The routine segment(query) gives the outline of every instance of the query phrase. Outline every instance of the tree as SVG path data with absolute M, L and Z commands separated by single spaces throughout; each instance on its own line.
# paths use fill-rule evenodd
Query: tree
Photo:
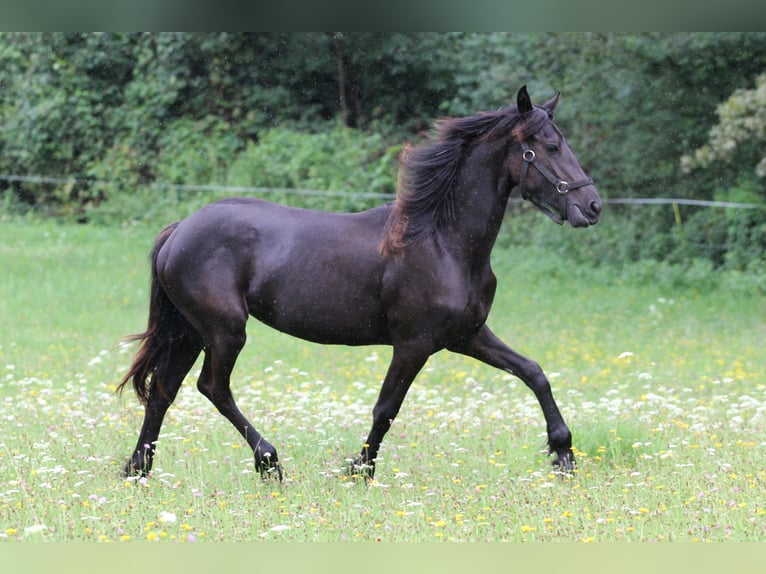
M 133 63 L 130 36 L 117 34 L 2 34 L 2 64 L 8 62 L 10 71 L 2 76 L 4 96 L 0 100 L 0 164 L 3 170 L 10 173 L 64 177 L 85 175 L 88 165 L 98 160 L 114 138 L 115 117 L 113 112 L 123 104 L 123 87 L 129 82 Z M 16 191 L 28 204 L 45 203 L 54 198 L 58 201 L 77 200 L 80 193 L 88 194 L 87 188 L 55 187 L 46 186 L 26 187 L 19 185 Z
M 687 173 L 698 167 L 706 167 L 717 162 L 735 162 L 739 165 L 756 157 L 755 172 L 759 178 L 766 178 L 766 73 L 757 77 L 755 88 L 737 90 L 717 108 L 718 122 L 710 129 L 707 142 L 692 153 L 682 156 L 681 163 L 683 170 Z

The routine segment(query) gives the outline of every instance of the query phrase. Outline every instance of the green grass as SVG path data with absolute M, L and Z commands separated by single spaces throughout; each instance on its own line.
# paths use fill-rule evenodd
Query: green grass
M 147 309 L 148 254 L 155 230 L 141 227 L 124 229 L 3 221 L 0 228 L 0 540 L 127 541 L 308 540 L 460 541 L 539 540 L 576 541 L 753 541 L 766 539 L 764 448 L 766 444 L 766 298 L 722 277 L 720 287 L 686 285 L 642 275 L 639 269 L 574 269 L 566 260 L 528 248 L 497 250 L 494 260 L 500 286 L 489 324 L 513 347 L 539 361 L 550 376 L 557 400 L 573 432 L 579 468 L 573 477 L 553 474 L 544 451 L 545 425 L 534 395 L 517 379 L 462 357 L 443 353 L 433 356 L 415 383 L 382 448 L 374 482 L 368 485 L 343 478 L 344 459 L 357 451 L 369 428 L 372 407 L 391 352 L 386 348 L 323 347 L 288 338 L 253 322 L 234 376 L 234 392 L 242 409 L 278 449 L 286 471 L 285 483 L 261 482 L 240 436 L 187 381 L 165 420 L 151 479 L 128 482 L 119 474 L 142 422 L 142 409 L 132 396 L 113 393 L 135 350 L 119 347 L 120 336 L 144 329 Z

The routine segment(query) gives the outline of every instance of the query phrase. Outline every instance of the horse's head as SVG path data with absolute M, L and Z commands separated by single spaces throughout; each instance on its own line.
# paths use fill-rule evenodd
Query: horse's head
M 592 180 L 585 173 L 562 133 L 553 122 L 553 112 L 559 100 L 559 94 L 541 106 L 533 106 L 525 86 L 519 90 L 517 97 L 517 108 L 521 118 L 514 134 L 521 148 L 511 162 L 512 169 L 517 169 L 519 184 L 523 198 L 529 200 L 556 223 L 561 224 L 566 220 L 574 227 L 585 227 L 598 222 L 602 206 L 601 199 Z

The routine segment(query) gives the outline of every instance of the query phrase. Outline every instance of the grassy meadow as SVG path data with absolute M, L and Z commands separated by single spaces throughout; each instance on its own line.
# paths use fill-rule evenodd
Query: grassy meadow
M 132 395 L 113 393 L 135 350 L 120 345 L 121 336 L 144 329 L 147 314 L 148 254 L 156 230 L 141 226 L 122 229 L 6 220 L 0 228 L 0 541 L 356 541 L 762 541 L 766 539 L 766 295 L 734 280 L 673 282 L 637 269 L 574 269 L 566 259 L 531 248 L 498 248 L 493 256 L 500 286 L 489 324 L 515 349 L 538 360 L 549 375 L 557 401 L 573 433 L 579 468 L 572 477 L 553 473 L 544 450 L 545 424 L 533 394 L 516 378 L 448 352 L 434 355 L 416 381 L 381 449 L 375 480 L 368 484 L 347 479 L 341 470 L 348 456 L 356 453 L 368 430 L 373 405 L 390 356 L 388 347 L 323 347 L 289 338 L 250 321 L 248 343 L 235 368 L 233 390 L 241 408 L 278 450 L 287 476 L 283 483 L 261 481 L 241 437 L 196 390 L 191 376 L 167 416 L 149 480 L 126 480 L 120 473 L 141 426 L 143 410 Z

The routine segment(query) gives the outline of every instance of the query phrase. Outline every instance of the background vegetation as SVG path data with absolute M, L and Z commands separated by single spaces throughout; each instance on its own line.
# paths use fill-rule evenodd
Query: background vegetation
M 390 348 L 315 347 L 251 322 L 232 386 L 239 403 L 280 450 L 286 481 L 261 483 L 238 434 L 187 381 L 166 419 L 151 480 L 127 482 L 119 473 L 140 427 L 144 411 L 132 397 L 113 394 L 136 348 L 118 344 L 121 335 L 142 330 L 147 316 L 148 252 L 159 227 L 220 196 L 258 185 L 279 201 L 327 209 L 355 210 L 379 203 L 395 192 L 396 158 L 402 142 L 419 140 L 435 116 L 466 114 L 507 104 L 525 82 L 537 102 L 563 91 L 558 121 L 606 198 L 672 198 L 734 201 L 764 205 L 764 34 L 0 34 L 0 430 L 0 541 L 384 540 L 753 541 L 765 539 L 766 364 L 763 345 L 766 313 L 765 210 L 609 204 L 599 225 L 584 231 L 556 227 L 542 215 L 514 201 L 492 257 L 500 285 L 490 324 L 511 345 L 542 363 L 573 432 L 579 467 L 574 478 L 552 474 L 544 449 L 544 421 L 533 395 L 516 379 L 463 357 L 442 353 L 432 358 L 414 385 L 381 451 L 376 481 L 366 487 L 340 477 L 342 465 L 364 439 Z
M 521 84 L 527 84 L 538 102 L 558 89 L 564 94 L 558 120 L 605 197 L 686 198 L 766 204 L 764 174 L 764 70 L 766 33 L 543 34 L 263 33 L 241 34 L 3 34 L 0 42 L 0 174 L 22 177 L 0 179 L 4 213 L 33 212 L 82 221 L 123 222 L 147 218 L 159 225 L 212 199 L 216 194 L 177 186 L 252 186 L 335 191 L 334 195 L 295 196 L 277 193 L 277 200 L 329 209 L 362 209 L 395 192 L 396 155 L 402 141 L 419 139 L 435 116 L 467 114 L 508 104 Z M 586 262 L 660 261 L 765 272 L 766 214 L 765 210 L 612 206 L 596 233 L 598 244 L 578 255 Z M 545 242 L 547 234 L 523 233 L 516 240 Z

